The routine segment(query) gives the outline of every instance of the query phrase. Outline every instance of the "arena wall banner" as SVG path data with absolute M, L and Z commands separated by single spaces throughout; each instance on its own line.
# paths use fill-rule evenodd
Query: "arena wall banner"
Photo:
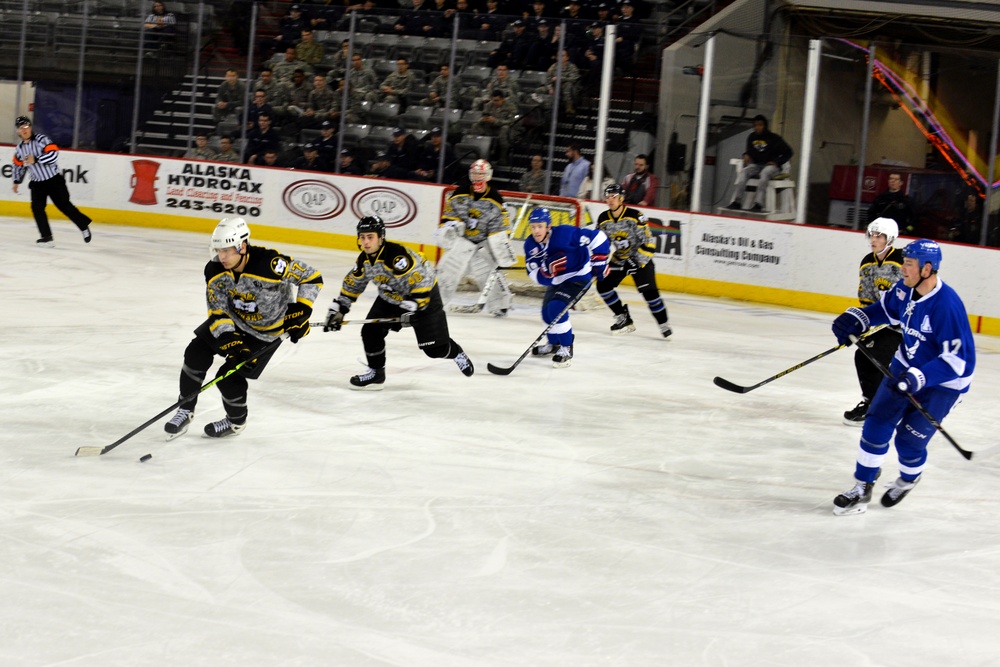
M 95 219 L 96 223 L 159 227 L 208 233 L 221 217 L 245 216 L 260 240 L 356 250 L 354 227 L 359 216 L 377 214 L 386 220 L 389 236 L 434 256 L 444 186 L 419 183 L 167 158 L 62 150 L 59 160 L 74 202 Z M 724 297 L 834 313 L 856 303 L 857 267 L 867 248 L 863 232 L 674 211 L 643 207 L 652 232 L 658 283 L 664 290 Z M 1000 269 L 1000 250 L 944 243 L 943 278 L 963 297 L 975 332 L 1000 335 L 1000 305 L 991 288 Z M 15 194 L 10 186 L 13 146 L 0 144 L 0 214 L 31 219 L 28 187 Z M 607 207 L 601 202 L 584 202 L 585 224 L 597 218 Z M 35 231 L 32 225 L 22 242 L 32 245 Z M 909 239 L 900 238 L 895 245 L 902 248 Z M 3 239 L 7 248 L 19 240 Z M 50 206 L 53 219 L 62 216 Z

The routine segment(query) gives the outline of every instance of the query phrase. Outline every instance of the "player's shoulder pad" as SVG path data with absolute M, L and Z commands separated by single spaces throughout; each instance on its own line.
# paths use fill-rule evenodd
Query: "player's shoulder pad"
M 415 265 L 414 257 L 405 247 L 400 244 L 391 242 L 387 242 L 384 247 L 381 258 L 386 265 L 394 274 L 399 276 L 404 275 L 413 269 Z
M 208 283 L 217 276 L 226 271 L 222 264 L 217 260 L 210 260 L 206 265 L 204 271 L 206 283 Z
M 288 257 L 282 255 L 274 249 L 250 245 L 248 249 L 249 259 L 244 272 L 260 276 L 273 276 L 277 278 L 282 278 L 287 270 L 290 261 Z

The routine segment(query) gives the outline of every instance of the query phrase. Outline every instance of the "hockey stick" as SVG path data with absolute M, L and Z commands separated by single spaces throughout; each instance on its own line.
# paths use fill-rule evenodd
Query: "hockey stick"
M 973 456 L 973 452 L 963 449 L 945 430 L 939 422 L 932 417 L 915 397 L 910 392 L 904 392 L 910 402 L 927 421 L 938 430 L 959 453 L 967 460 L 971 460 Z M 862 346 L 857 346 L 867 358 L 882 374 L 886 378 L 893 382 L 896 380 L 884 366 L 875 358 L 873 354 Z M 858 338 L 852 335 L 850 339 L 857 344 Z
M 356 320 L 345 320 L 341 322 L 342 325 L 351 324 L 366 324 L 370 323 L 383 324 L 400 323 L 402 318 L 377 318 Z M 309 324 L 310 328 L 323 327 L 327 324 L 321 321 L 319 322 L 310 322 Z
M 742 386 L 734 383 L 721 377 L 716 376 L 713 380 L 714 384 L 726 390 L 736 393 L 747 393 L 782 377 L 847 346 L 848 345 L 844 344 L 829 349 L 811 358 L 751 386 Z M 864 334 L 863 338 L 868 336 L 885 327 L 885 324 L 871 329 Z
M 79 447 L 76 451 L 75 456 L 79 457 L 103 455 L 117 447 L 178 407 L 182 404 L 193 399 L 206 390 L 238 371 L 245 365 L 274 350 L 283 341 L 279 339 L 260 350 L 253 359 L 244 360 L 223 375 L 215 378 L 196 391 L 182 398 L 158 414 L 116 441 L 104 447 Z
M 563 317 L 567 315 L 570 311 L 596 281 L 592 278 L 587 284 L 567 305 L 564 309 L 534 340 L 513 364 L 508 367 L 500 367 L 490 363 L 487 364 L 487 368 L 491 373 L 505 376 L 510 374 L 530 353 L 535 344 L 547 334 Z

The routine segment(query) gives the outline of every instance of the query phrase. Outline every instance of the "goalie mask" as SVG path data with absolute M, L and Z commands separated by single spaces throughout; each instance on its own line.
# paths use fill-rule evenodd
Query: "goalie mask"
M 249 246 L 250 232 L 247 222 L 242 218 L 227 218 L 220 221 L 213 232 L 210 244 L 211 256 L 213 260 L 218 260 L 218 250 L 226 248 L 233 248 L 242 251 L 242 245 L 245 241 Z
M 492 179 L 493 171 L 491 164 L 487 160 L 479 159 L 472 164 L 469 170 L 469 177 L 474 191 L 481 192 L 485 190 L 488 182 Z

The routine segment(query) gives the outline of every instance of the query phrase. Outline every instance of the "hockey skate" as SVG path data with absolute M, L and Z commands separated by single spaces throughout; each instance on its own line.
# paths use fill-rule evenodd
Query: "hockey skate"
M 204 431 L 205 436 L 211 438 L 221 438 L 238 435 L 243 431 L 246 425 L 245 422 L 241 424 L 234 423 L 227 417 L 223 419 L 206 425 Z
M 362 373 L 350 378 L 351 388 L 358 390 L 377 391 L 384 389 L 385 375 L 384 369 L 374 369 L 369 367 Z
M 453 304 L 449 306 L 449 311 L 457 313 L 466 313 L 473 314 L 482 312 L 485 304 L 477 303 L 476 304 L 466 305 L 461 305 Z
M 881 505 L 888 508 L 900 503 L 919 481 L 920 477 L 912 482 L 907 482 L 901 478 L 897 478 L 894 483 L 884 494 L 881 499 Z
M 474 367 L 472 361 L 465 352 L 462 352 L 453 359 L 465 377 L 471 377 L 474 373 Z
M 845 412 L 843 416 L 843 423 L 850 426 L 863 426 L 866 417 L 870 402 L 867 398 L 863 398 L 854 409 Z
M 672 334 L 672 329 L 667 321 L 659 324 L 659 328 L 663 337 L 668 339 Z
M 572 362 L 573 352 L 573 345 L 568 346 L 559 346 L 553 357 L 553 367 L 558 368 L 564 368 L 570 366 Z
M 855 479 L 856 483 L 853 488 L 837 496 L 834 500 L 834 514 L 839 516 L 864 513 L 867 509 L 868 504 L 871 500 L 874 483 L 867 483 Z
M 174 416 L 165 424 L 164 429 L 166 433 L 166 439 L 169 441 L 186 433 L 193 419 L 194 414 L 193 410 L 180 408 Z
M 49 248 L 54 248 L 55 246 L 54 240 L 52 236 L 46 236 L 48 237 L 43 237 L 36 240 L 36 247 Z
M 611 325 L 610 330 L 613 335 L 624 335 L 635 331 L 635 327 L 633 321 L 630 316 L 628 307 L 624 305 L 624 309 L 623 313 L 616 315 L 614 324 Z
M 555 348 L 552 344 L 544 344 L 536 345 L 532 348 L 531 352 L 533 356 L 547 356 L 552 354 L 555 352 Z
M 497 318 L 503 318 L 507 317 L 509 308 L 499 308 L 494 310 L 489 311 L 489 314 Z
M 92 234 L 88 225 L 88 227 L 81 230 L 82 236 L 85 243 L 90 243 L 92 239 Z

